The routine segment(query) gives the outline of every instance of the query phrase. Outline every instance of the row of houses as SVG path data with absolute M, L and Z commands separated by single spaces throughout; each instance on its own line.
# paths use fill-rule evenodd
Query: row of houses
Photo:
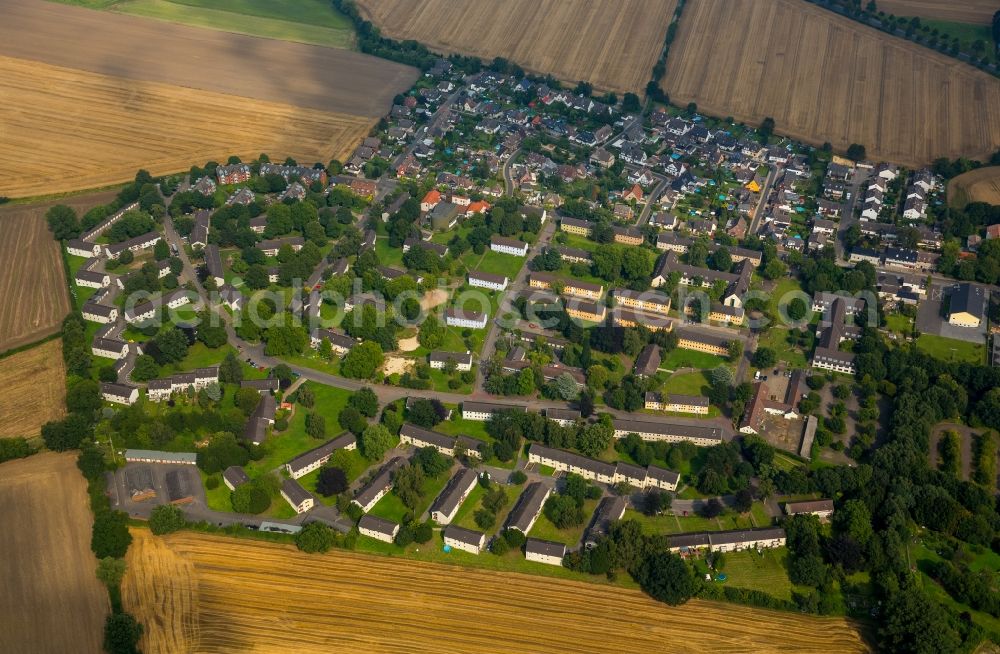
M 219 381 L 219 366 L 198 368 L 191 372 L 176 374 L 170 377 L 150 380 L 147 384 L 147 396 L 149 400 L 156 402 L 168 400 L 173 393 L 185 392 L 191 389 L 197 391 Z
M 679 474 L 653 465 L 643 467 L 623 462 L 609 463 L 566 451 L 547 447 L 533 442 L 529 448 L 528 457 L 529 462 L 550 467 L 558 471 L 578 474 L 586 479 L 606 484 L 626 483 L 637 489 L 657 488 L 668 491 L 675 491 L 679 480 Z

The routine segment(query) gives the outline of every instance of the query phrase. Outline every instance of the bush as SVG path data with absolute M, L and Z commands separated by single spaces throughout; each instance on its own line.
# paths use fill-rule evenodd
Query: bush
M 327 497 L 339 494 L 347 490 L 349 485 L 345 472 L 341 469 L 336 467 L 325 467 L 320 470 L 316 485 L 316 491 Z
M 205 486 L 207 490 L 212 490 L 216 489 L 220 485 L 220 481 L 219 477 L 215 475 L 211 475 L 205 479 Z
M 331 528 L 324 524 L 319 522 L 311 522 L 304 527 L 296 536 L 295 542 L 297 547 L 302 551 L 309 553 L 320 553 L 328 551 L 335 544 L 335 534 Z
M 128 517 L 126 513 L 118 511 L 101 510 L 96 513 L 92 530 L 91 548 L 99 560 L 106 557 L 122 558 L 126 553 L 132 539 L 127 526 Z
M 138 644 L 143 632 L 143 626 L 136 621 L 134 617 L 126 613 L 113 613 L 106 618 L 104 633 L 104 650 L 110 654 L 139 654 Z
M 501 556 L 505 554 L 510 550 L 510 546 L 505 539 L 494 539 L 491 545 L 491 551 L 494 555 Z
M 151 513 L 149 521 L 149 527 L 153 534 L 158 535 L 170 533 L 178 530 L 184 527 L 186 523 L 183 513 L 180 508 L 172 505 L 161 505 L 154 508 Z
M 515 470 L 510 477 L 510 483 L 514 485 L 523 485 L 527 479 L 527 475 L 523 471 L 519 470 Z
M 231 494 L 231 500 L 234 511 L 238 513 L 253 514 L 258 514 L 268 509 L 271 503 L 271 497 L 266 487 L 258 480 L 254 480 L 237 487 Z

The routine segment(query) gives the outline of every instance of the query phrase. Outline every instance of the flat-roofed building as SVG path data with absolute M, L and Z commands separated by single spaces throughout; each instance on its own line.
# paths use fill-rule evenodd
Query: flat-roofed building
M 562 543 L 558 543 L 534 538 L 527 538 L 525 545 L 525 559 L 531 561 L 551 565 L 561 566 L 567 550 L 566 545 Z
M 181 453 L 135 449 L 127 449 L 124 454 L 126 462 L 136 462 L 166 464 L 177 464 L 196 465 L 197 461 L 197 453 Z
M 367 536 L 383 542 L 389 543 L 393 542 L 400 529 L 400 525 L 398 523 L 378 517 L 366 514 L 359 519 L 358 524 L 358 530 L 361 535 Z
M 450 523 L 463 503 L 477 483 L 477 474 L 473 469 L 463 467 L 453 476 L 439 496 L 435 500 L 430 511 L 432 519 L 439 524 L 445 525 Z
M 485 546 L 486 536 L 484 533 L 451 525 L 447 525 L 442 532 L 444 544 L 449 547 L 479 555 Z
M 551 493 L 551 488 L 540 482 L 533 482 L 527 486 L 520 496 L 507 521 L 506 528 L 515 529 L 526 535 L 534 525 L 542 510 L 544 504 Z

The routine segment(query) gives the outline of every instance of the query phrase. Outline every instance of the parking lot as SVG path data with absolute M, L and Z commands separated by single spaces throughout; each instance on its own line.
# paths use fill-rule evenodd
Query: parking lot
M 200 509 L 207 510 L 205 492 L 197 469 L 193 465 L 173 464 L 155 464 L 131 462 L 112 473 L 107 473 L 112 477 L 107 486 L 113 508 L 127 512 L 132 517 L 147 518 L 155 506 L 170 503 L 167 481 L 167 474 L 175 470 L 184 482 L 184 486 L 192 498 L 187 506 L 196 511 Z M 133 501 L 126 476 L 141 474 L 142 468 L 149 471 L 155 497 L 139 501 Z
M 953 326 L 949 324 L 944 312 L 948 297 L 957 284 L 943 284 L 939 282 L 933 282 L 925 299 L 919 304 L 916 322 L 916 329 L 923 334 L 928 334 L 975 343 L 984 343 L 987 326 L 985 316 L 979 328 L 969 328 Z

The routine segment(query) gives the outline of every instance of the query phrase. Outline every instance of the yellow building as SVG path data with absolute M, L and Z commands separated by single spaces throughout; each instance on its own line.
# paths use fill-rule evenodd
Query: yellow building
M 629 308 L 637 311 L 641 311 L 657 313 L 665 315 L 669 313 L 671 305 L 671 300 L 669 295 L 653 291 L 640 292 L 627 289 L 615 289 L 614 294 L 617 305 Z
M 601 322 L 605 319 L 607 311 L 607 306 L 585 302 L 570 303 L 566 308 L 566 313 L 571 317 L 586 321 L 597 322 Z

